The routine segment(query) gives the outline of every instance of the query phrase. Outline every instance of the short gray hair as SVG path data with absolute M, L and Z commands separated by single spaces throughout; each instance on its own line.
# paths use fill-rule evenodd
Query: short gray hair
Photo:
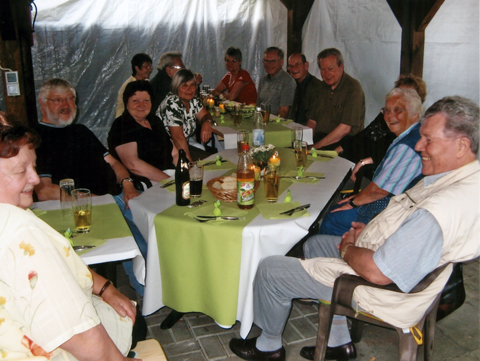
M 401 97 L 406 102 L 406 106 L 409 117 L 418 116 L 418 121 L 420 121 L 424 110 L 421 99 L 416 90 L 412 88 L 394 88 L 389 92 L 385 98 L 387 102 L 391 98 L 397 96 Z
M 173 76 L 171 84 L 171 92 L 176 95 L 178 96 L 178 88 L 179 88 L 181 84 L 185 83 L 193 79 L 195 80 L 195 85 L 197 85 L 196 82 L 196 78 L 191 70 L 187 69 L 181 69 Z
M 43 103 L 45 103 L 47 98 L 48 94 L 54 89 L 60 90 L 62 92 L 66 92 L 67 90 L 71 90 L 74 96 L 76 96 L 76 92 L 72 84 L 66 80 L 59 78 L 53 78 L 43 83 L 39 91 L 38 99 L 42 100 Z
M 270 52 L 276 52 L 279 58 L 282 60 L 284 59 L 284 51 L 281 49 L 277 47 L 268 47 L 264 52 L 264 54 L 266 54 Z
M 440 99 L 428 108 L 424 116 L 424 119 L 428 118 L 442 112 L 446 120 L 444 134 L 450 138 L 459 135 L 466 137 L 470 140 L 470 149 L 475 155 L 478 153 L 479 145 L 479 106 L 469 99 L 459 96 L 451 96 Z
M 334 48 L 328 48 L 323 50 L 318 54 L 317 58 L 317 62 L 318 64 L 321 59 L 324 59 L 332 55 L 336 57 L 337 61 L 337 66 L 341 66 L 344 62 L 343 56 L 341 52 L 338 49 Z
M 167 52 L 162 54 L 157 64 L 157 68 L 158 70 L 162 70 L 166 68 L 168 66 L 172 66 L 175 58 L 179 58 L 182 59 L 182 53 L 177 51 L 170 51 L 172 52 Z

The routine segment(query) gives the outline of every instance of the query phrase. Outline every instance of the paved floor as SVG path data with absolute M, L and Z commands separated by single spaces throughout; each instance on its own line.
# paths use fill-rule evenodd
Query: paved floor
M 240 359 L 233 355 L 228 346 L 229 340 L 233 337 L 239 337 L 239 322 L 230 329 L 223 329 L 217 326 L 210 317 L 197 313 L 188 314 L 172 328 L 168 330 L 160 330 L 160 324 L 171 310 L 166 307 L 145 318 L 148 325 L 148 338 L 154 338 L 158 340 L 164 349 L 169 361 L 194 361 L 217 360 L 236 361 Z M 464 265 L 464 279 L 466 287 L 467 298 L 463 306 L 437 324 L 434 357 L 434 361 L 469 361 L 480 360 L 480 321 L 479 317 L 480 303 L 479 287 L 480 263 L 477 259 Z M 314 345 L 317 325 L 317 309 L 315 304 L 295 301 L 283 337 L 287 355 L 287 361 L 305 360 L 298 355 L 301 347 L 308 345 Z M 363 340 L 357 344 L 358 361 L 398 360 L 397 351 L 397 337 L 395 331 L 368 325 L 364 329 Z M 121 291 L 134 298 L 136 293 L 128 286 L 122 267 L 117 267 L 118 278 L 117 282 Z M 249 338 L 258 335 L 260 331 L 255 325 L 250 333 Z M 420 346 L 418 360 L 423 361 L 423 348 Z

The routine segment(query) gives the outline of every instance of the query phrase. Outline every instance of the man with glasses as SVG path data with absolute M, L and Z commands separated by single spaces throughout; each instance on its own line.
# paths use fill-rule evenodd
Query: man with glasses
M 118 93 L 116 108 L 116 113 L 115 118 L 117 118 L 123 114 L 125 107 L 123 101 L 123 94 L 127 84 L 133 81 L 140 80 L 149 80 L 150 75 L 153 71 L 152 60 L 150 56 L 141 52 L 140 54 L 135 54 L 131 60 L 132 71 L 132 75 L 123 83 Z
M 91 131 L 82 124 L 72 124 L 77 114 L 76 99 L 76 91 L 68 81 L 57 78 L 46 81 L 40 88 L 38 99 L 41 108 L 42 118 L 35 128 L 41 137 L 42 142 L 37 151 L 37 172 L 40 178 L 40 183 L 35 186 L 35 191 L 40 201 L 49 200 L 58 200 L 60 196 L 59 181 L 68 178 L 74 179 L 76 188 L 89 188 L 94 195 L 112 194 L 120 208 L 144 257 L 146 257 L 147 245 L 133 221 L 133 217 L 128 206 L 128 201 L 140 194 L 134 187 L 128 171 L 121 162 L 114 158 Z M 128 261 L 123 264 L 131 283 L 139 294 L 143 296 L 143 286 L 135 279 L 132 262 Z
M 286 118 L 293 103 L 296 86 L 295 80 L 287 73 L 282 69 L 284 62 L 284 52 L 277 47 L 270 47 L 265 50 L 263 60 L 264 68 L 267 74 L 266 76 L 260 79 L 258 90 L 257 105 L 266 104 L 271 104 L 271 114 Z
M 361 84 L 344 71 L 344 62 L 343 57 L 340 51 L 334 48 L 329 48 L 320 52 L 317 57 L 318 64 L 323 81 L 316 87 L 314 91 L 307 93 L 305 101 L 305 111 L 309 120 L 309 124 L 314 130 L 314 148 L 319 149 L 335 149 L 343 138 L 353 136 L 364 128 L 365 108 L 365 96 Z
M 308 121 L 305 114 L 305 109 L 304 98 L 307 93 L 314 91 L 315 87 L 318 87 L 321 81 L 317 78 L 308 72 L 309 66 L 309 62 L 307 62 L 304 54 L 294 53 L 288 58 L 288 70 L 290 74 L 295 80 L 297 84 L 293 104 L 290 110 L 289 118 L 294 119 L 295 122 L 304 125 L 306 125 Z

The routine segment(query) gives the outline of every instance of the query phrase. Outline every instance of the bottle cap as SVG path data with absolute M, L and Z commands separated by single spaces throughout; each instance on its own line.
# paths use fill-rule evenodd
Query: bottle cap
M 248 151 L 249 149 L 249 145 L 247 144 L 242 144 L 241 146 L 241 150 L 244 151 Z
M 261 107 L 256 107 L 256 111 L 259 112 L 261 112 Z

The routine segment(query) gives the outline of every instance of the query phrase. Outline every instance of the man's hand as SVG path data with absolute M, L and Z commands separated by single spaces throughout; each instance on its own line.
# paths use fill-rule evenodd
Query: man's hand
M 331 213 L 334 213 L 339 211 L 343 211 L 351 209 L 353 209 L 353 207 L 348 203 L 350 199 L 351 199 L 356 196 L 350 196 L 350 197 L 343 199 L 336 203 L 339 204 L 344 204 L 342 207 L 336 208 L 331 211 Z
M 351 180 L 355 182 L 356 180 L 356 175 L 362 166 L 363 166 L 361 162 L 358 162 L 354 167 L 352 171 L 352 173 L 350 177 Z
M 103 300 L 115 309 L 116 312 L 122 317 L 128 316 L 135 324 L 136 312 L 136 307 L 133 301 L 129 299 L 114 287 L 111 284 L 104 292 L 102 295 Z
M 126 181 L 124 182 L 123 183 L 123 196 L 125 203 L 127 209 L 129 209 L 129 205 L 128 204 L 129 200 L 139 196 L 140 194 L 135 188 L 132 182 Z

